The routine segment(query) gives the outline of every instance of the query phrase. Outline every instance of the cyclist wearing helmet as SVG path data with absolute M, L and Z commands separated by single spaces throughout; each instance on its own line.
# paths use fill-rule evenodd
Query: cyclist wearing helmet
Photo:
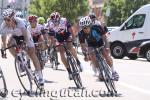
M 38 75 L 39 75 L 39 83 L 40 85 L 44 85 L 42 71 L 41 73 L 41 68 L 39 62 L 39 61 L 35 53 L 35 49 L 33 41 L 31 35 L 27 30 L 23 21 L 16 17 L 14 17 L 15 15 L 15 13 L 13 9 L 7 9 L 3 12 L 3 16 L 4 20 L 1 25 L 1 32 L 0 30 L 2 37 L 1 35 L 2 43 L 2 49 L 5 48 L 6 48 L 6 40 L 9 35 L 10 37 L 9 36 L 8 46 L 10 46 L 16 43 L 19 44 L 20 42 L 18 41 L 23 40 L 26 42 L 29 49 L 28 50 L 29 55 L 31 58 L 33 62 L 33 63 Z M 9 50 L 11 54 L 15 57 L 16 55 L 15 49 L 14 48 L 10 48 Z
M 44 25 L 45 24 L 45 20 L 44 17 L 39 17 L 38 20 L 38 24 Z
M 28 20 L 30 24 L 28 27 L 28 29 L 30 32 L 33 38 L 34 43 L 39 42 L 44 42 L 44 37 L 43 39 L 44 30 L 43 32 L 44 28 L 42 25 L 41 25 L 37 23 L 37 18 L 39 18 L 35 15 L 30 15 L 28 18 Z M 43 50 L 45 49 L 45 44 L 43 43 L 44 44 L 39 44 L 40 49 Z
M 78 59 L 77 54 L 75 50 L 72 45 L 72 42 L 71 42 L 75 36 L 73 36 L 74 34 L 73 35 L 72 25 L 68 22 L 66 18 L 60 17 L 60 14 L 58 12 L 54 12 L 50 15 L 50 19 L 48 23 L 48 27 L 50 31 L 50 36 L 52 36 L 56 38 L 57 42 L 61 44 L 62 42 L 66 42 L 67 44 L 68 50 L 70 50 L 70 51 L 76 59 L 76 60 L 78 64 L 78 65 L 82 67 L 80 61 Z M 60 53 L 61 59 L 67 70 L 69 74 L 69 79 L 72 79 L 71 70 L 72 69 L 70 69 L 64 54 L 66 54 L 63 52 L 65 52 L 63 47 L 59 46 L 58 48 Z
M 90 13 L 92 14 L 89 14 L 89 16 L 91 19 L 93 25 L 101 25 L 101 22 L 97 20 L 97 19 L 94 13 Z
M 85 16 L 87 17 L 84 17 L 80 19 L 79 24 L 82 29 L 79 33 L 79 40 L 81 44 L 82 50 L 83 53 L 85 57 L 85 61 L 88 61 L 89 59 L 90 58 L 93 65 L 96 67 L 98 66 L 98 62 L 97 64 L 95 54 L 86 55 L 86 52 L 93 50 L 93 48 L 95 48 L 100 47 L 104 45 L 105 47 L 102 51 L 102 55 L 103 55 L 107 62 L 110 66 L 112 70 L 114 79 L 115 80 L 117 81 L 119 77 L 119 76 L 115 70 L 114 69 L 112 60 L 110 56 L 109 47 L 109 42 L 108 44 L 106 33 L 104 32 L 102 27 L 97 25 L 92 25 L 92 21 L 90 17 L 89 16 Z M 99 75 L 99 79 L 102 80 L 102 77 L 100 73 Z

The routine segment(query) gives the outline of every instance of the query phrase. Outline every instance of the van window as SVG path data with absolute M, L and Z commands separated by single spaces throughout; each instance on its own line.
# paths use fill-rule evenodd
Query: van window
M 133 16 L 128 22 L 127 22 L 123 28 L 123 30 L 128 29 L 141 28 L 143 25 L 145 20 L 145 16 L 147 15 L 143 14 L 140 14 L 138 15 Z

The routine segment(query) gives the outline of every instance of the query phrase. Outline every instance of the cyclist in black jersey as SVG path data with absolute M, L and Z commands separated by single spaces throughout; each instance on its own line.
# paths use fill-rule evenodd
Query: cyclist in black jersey
M 81 31 L 79 33 L 79 40 L 81 44 L 82 51 L 85 57 L 85 61 L 88 61 L 90 57 L 93 66 L 97 67 L 98 66 L 98 62 L 97 64 L 95 54 L 90 54 L 89 56 L 85 53 L 92 50 L 94 49 L 92 48 L 97 48 L 103 46 L 104 46 L 103 51 L 102 49 L 102 54 L 103 56 L 106 60 L 108 64 L 111 68 L 113 73 L 114 80 L 118 81 L 119 77 L 118 73 L 114 70 L 113 63 L 113 61 L 110 55 L 109 43 L 107 39 L 107 35 L 102 26 L 100 25 L 93 25 L 90 17 L 88 16 L 81 18 L 79 22 L 80 28 L 81 26 Z M 100 81 L 102 79 L 101 76 L 101 74 L 99 74 Z

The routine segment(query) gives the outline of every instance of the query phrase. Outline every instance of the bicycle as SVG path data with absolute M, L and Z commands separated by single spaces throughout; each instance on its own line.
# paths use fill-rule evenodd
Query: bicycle
M 0 67 L 0 96 L 4 98 L 8 95 L 8 90 L 6 84 L 5 78 L 3 72 L 1 68 L 1 65 Z
M 117 94 L 117 92 L 114 81 L 113 82 L 112 72 L 110 67 L 107 63 L 105 59 L 100 55 L 102 55 L 101 52 L 104 47 L 105 46 L 102 46 L 98 48 L 94 48 L 94 50 L 88 52 L 90 53 L 87 54 L 91 53 L 95 53 L 97 62 L 99 63 L 99 69 L 98 67 L 99 71 L 100 75 L 101 73 L 103 80 L 104 78 L 104 82 L 108 91 L 108 93 L 111 93 L 109 94 L 113 96 Z
M 72 77 L 77 87 L 78 88 L 82 88 L 83 86 L 82 85 L 82 81 L 80 76 L 80 72 L 81 68 L 80 67 L 77 63 L 75 59 L 69 50 L 67 49 L 66 42 L 64 42 L 60 44 L 55 47 L 62 46 L 63 46 L 64 50 L 65 50 L 65 54 L 67 59 L 67 61 L 71 70 Z
M 31 68 L 30 60 L 26 51 L 27 47 L 22 41 L 19 42 L 22 42 L 18 45 L 13 45 L 3 49 L 2 51 L 5 56 L 6 54 L 6 50 L 10 48 L 15 47 L 16 52 L 15 63 L 15 68 L 17 75 L 18 78 L 23 88 L 28 95 L 30 95 L 33 91 L 33 87 L 34 85 L 36 90 L 38 89 L 42 90 L 44 88 L 39 85 L 37 77 L 38 77 L 37 75 Z
M 55 48 L 53 45 L 49 47 L 48 50 L 49 59 L 51 64 L 51 67 L 55 70 L 59 69 L 58 68 L 59 63 L 58 60 L 58 56 L 56 48 Z
M 43 42 L 38 42 L 34 43 L 36 47 L 36 54 L 38 58 L 42 69 L 44 69 L 44 67 L 46 63 L 47 61 L 48 63 L 48 59 L 47 52 L 48 51 L 40 49 L 38 46 L 39 45 L 45 43 L 45 41 Z

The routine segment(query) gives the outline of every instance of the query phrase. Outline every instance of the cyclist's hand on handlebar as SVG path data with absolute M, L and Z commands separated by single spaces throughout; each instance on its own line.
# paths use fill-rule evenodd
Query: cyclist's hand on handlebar
M 7 58 L 6 53 L 6 52 L 2 47 L 1 52 L 2 59 L 3 58 Z

